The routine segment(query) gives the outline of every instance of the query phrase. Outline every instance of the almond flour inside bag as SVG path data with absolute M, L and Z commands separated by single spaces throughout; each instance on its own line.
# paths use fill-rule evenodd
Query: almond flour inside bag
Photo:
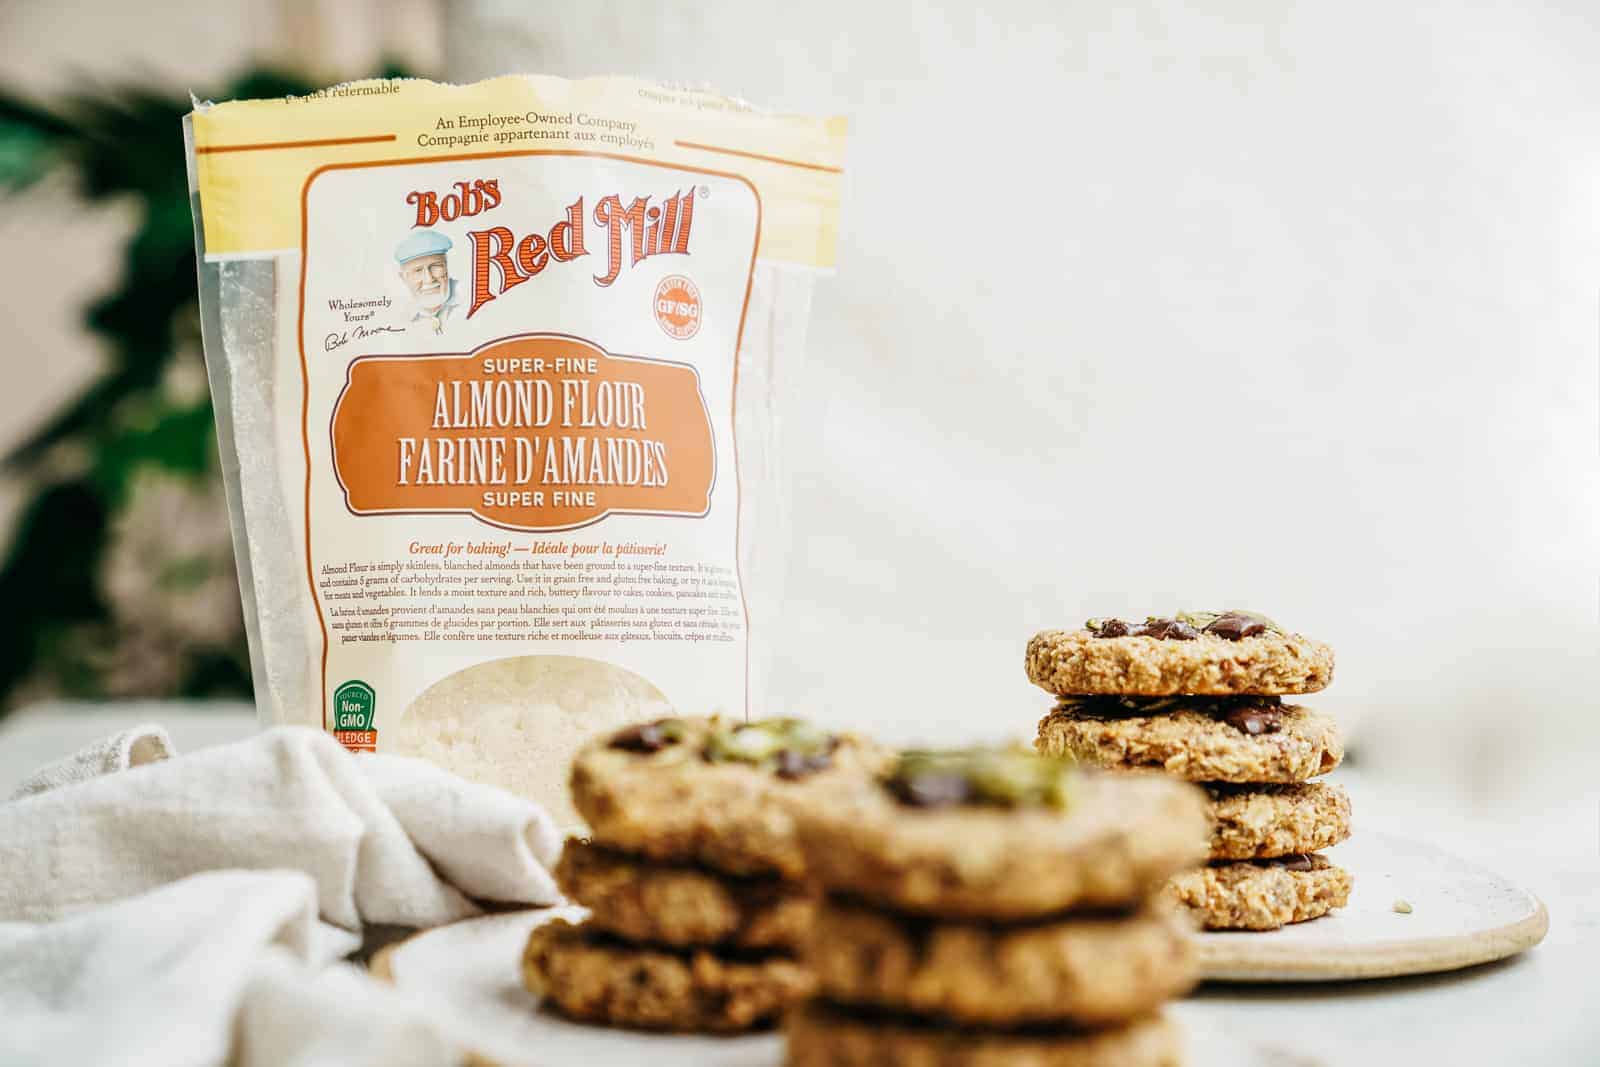
M 303 98 L 198 105 L 185 124 L 200 271 L 203 330 L 262 723 L 319 724 L 352 750 L 407 753 L 535 798 L 569 824 L 565 771 L 578 742 L 597 731 L 679 710 L 744 715 L 764 701 L 761 636 L 778 605 L 786 536 L 775 405 L 802 357 L 812 278 L 832 265 L 844 135 L 843 120 L 767 115 L 725 98 L 626 80 L 510 77 L 458 88 L 419 81 L 357 82 Z

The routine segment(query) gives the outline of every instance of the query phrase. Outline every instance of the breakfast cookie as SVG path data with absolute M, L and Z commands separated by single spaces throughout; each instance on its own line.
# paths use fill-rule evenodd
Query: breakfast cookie
M 733 1032 L 770 1024 L 784 1011 L 808 998 L 815 984 L 809 971 L 789 956 L 726 957 L 704 949 L 682 952 L 636 947 L 557 918 L 534 928 L 521 960 L 524 985 L 563 1014 L 574 1019 L 649 1030 Z
M 817 1001 L 789 1015 L 785 1023 L 789 1067 L 1079 1067 L 1177 1067 L 1182 1062 L 1183 1040 L 1177 1027 L 1159 1015 L 1146 1016 L 1118 1026 L 1094 1030 L 1046 1029 L 991 1031 L 944 1028 L 903 1019 L 884 1019 L 845 1010 Z
M 1141 697 L 1062 697 L 1056 708 L 1040 722 L 1036 746 L 1040 752 L 1111 768 L 1157 770 L 1196 782 L 1293 783 L 1329 772 L 1341 762 L 1344 752 L 1341 734 L 1333 719 L 1301 706 L 1281 704 L 1276 697 L 1199 697 L 1147 698 Z
M 692 866 L 663 864 L 640 859 L 577 839 L 567 841 L 554 873 L 562 891 L 588 909 L 592 926 L 632 941 L 673 946 L 729 946 L 735 948 L 797 950 L 808 934 L 815 905 L 815 895 L 799 885 L 774 878 L 734 878 Z
M 1168 895 L 1180 904 L 1193 910 L 1206 929 L 1268 930 L 1318 917 L 1346 904 L 1353 883 L 1350 874 L 1318 854 L 1264 860 L 1220 862 L 1175 876 L 1167 885 Z
M 798 719 L 771 719 L 742 724 L 717 718 L 674 718 L 634 726 L 595 741 L 579 752 L 569 778 L 575 805 L 599 844 L 659 861 L 701 864 L 733 875 L 777 875 L 795 880 L 804 874 L 804 861 L 795 837 L 790 805 L 812 794 L 828 794 L 838 783 L 878 769 L 886 758 L 876 747 L 852 735 L 834 735 Z
M 903 754 L 888 773 L 878 778 L 857 778 L 845 788 L 819 791 L 795 811 L 810 873 L 826 890 L 897 910 L 940 917 L 1016 920 L 1051 916 L 1071 908 L 1124 907 L 1142 898 L 1153 884 L 1205 857 L 1209 831 L 1201 790 L 1157 775 L 1114 775 L 1078 770 L 1067 762 L 1017 750 L 972 750 L 960 752 Z
M 1318 692 L 1330 683 L 1334 666 L 1332 649 L 1320 642 L 1282 630 L 1263 617 L 1242 612 L 1181 614 L 1174 618 L 1152 618 L 1139 625 L 1115 619 L 1092 619 L 1079 630 L 1046 630 L 1033 637 L 1027 646 L 1026 669 L 1031 682 L 1055 694 L 1175 695 L 1181 694 L 1216 695 L 1243 694 L 1285 695 Z
M 1130 915 L 1097 915 L 1017 925 L 949 922 L 897 915 L 830 898 L 820 906 L 806 961 L 817 974 L 819 995 L 835 1002 L 942 1019 L 955 1023 L 1002 1027 L 1069 1021 L 1081 1025 L 1106 1024 L 1154 1011 L 1166 1000 L 1187 992 L 1196 980 L 1197 957 L 1189 919 L 1167 908 L 1153 908 Z
M 1351 831 L 1351 806 L 1345 787 L 1330 783 L 1310 782 L 1278 785 L 1247 785 L 1214 784 L 1207 786 L 1214 826 L 1210 858 L 1242 860 L 1318 852 L 1347 839 Z

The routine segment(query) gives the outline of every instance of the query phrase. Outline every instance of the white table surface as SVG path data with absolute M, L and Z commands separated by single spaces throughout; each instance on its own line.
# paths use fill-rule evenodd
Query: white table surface
M 1425 838 L 1513 877 L 1541 896 L 1551 913 L 1550 933 L 1542 945 L 1521 957 L 1453 974 L 1371 982 L 1275 986 L 1207 985 L 1176 1008 L 1178 1014 L 1279 1053 L 1283 1067 L 1505 1064 L 1527 1067 L 1583 1067 L 1600 1063 L 1600 791 L 1587 792 L 1553 808 L 1530 811 L 1505 810 L 1492 817 L 1460 818 L 1453 804 L 1346 769 L 1338 773 L 1353 795 L 1358 831 L 1373 829 Z M 256 727 L 251 709 L 240 704 L 195 705 L 49 706 L 21 712 L 0 723 L 0 797 L 30 770 L 98 737 L 146 720 L 166 725 L 181 752 L 244 737 Z

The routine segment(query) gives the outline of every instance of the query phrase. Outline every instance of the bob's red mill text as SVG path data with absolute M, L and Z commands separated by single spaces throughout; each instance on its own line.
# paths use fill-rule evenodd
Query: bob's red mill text
M 570 823 L 564 770 L 581 737 L 671 712 L 743 714 L 763 701 L 763 629 L 777 606 L 785 553 L 775 402 L 802 356 L 812 279 L 834 262 L 844 120 L 764 114 L 732 99 L 622 79 L 507 77 L 465 87 L 406 80 L 351 83 L 305 97 L 198 105 L 186 121 L 206 349 L 262 722 L 317 724 L 352 749 L 411 754 L 535 798 Z

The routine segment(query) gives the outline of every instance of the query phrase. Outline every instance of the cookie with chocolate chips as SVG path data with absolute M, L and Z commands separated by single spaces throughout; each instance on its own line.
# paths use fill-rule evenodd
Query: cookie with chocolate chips
M 1046 630 L 1034 636 L 1027 647 L 1026 667 L 1029 680 L 1053 694 L 1164 695 L 1304 694 L 1323 690 L 1332 679 L 1334 653 L 1326 644 L 1286 631 L 1266 617 L 1245 611 L 1181 613 L 1171 617 L 1153 617 L 1137 623 L 1114 618 L 1092 619 L 1076 630 Z
M 533 929 L 524 951 L 522 965 L 524 986 L 569 1018 L 618 1026 L 661 1031 L 736 1032 L 772 1024 L 785 1011 L 805 1001 L 815 984 L 810 971 L 790 957 L 778 955 L 747 958 L 717 954 L 705 949 L 672 950 L 631 944 L 611 938 L 587 924 L 577 925 L 556 918 Z
M 855 779 L 847 788 L 814 791 L 795 811 L 808 872 L 827 891 L 898 911 L 931 916 L 1015 921 L 1050 916 L 1071 909 L 1126 906 L 1141 899 L 1148 887 L 1205 856 L 1209 831 L 1200 789 L 1160 776 L 1117 776 L 1076 769 L 1066 762 L 1015 749 L 904 753 L 885 775 Z
M 1182 1033 L 1176 1025 L 1160 1015 L 1147 1015 L 1116 1026 L 1085 1030 L 1064 1027 L 991 1030 L 946 1027 L 907 1018 L 851 1010 L 816 1001 L 791 1014 L 785 1022 L 789 1067 L 1084 1067 L 1178 1067 L 1184 1061 Z
M 1189 920 L 1172 908 L 1152 906 L 1136 912 L 1067 916 L 1029 923 L 962 922 L 910 917 L 831 897 L 820 906 L 808 961 L 818 977 L 818 995 L 837 1002 L 941 1019 L 960 1024 L 1006 1027 L 1064 1022 L 1100 1026 L 1155 1011 L 1165 1001 L 1189 991 L 1197 977 L 1198 958 Z
M 1259 860 L 1221 861 L 1172 877 L 1165 890 L 1170 899 L 1193 913 L 1207 930 L 1269 930 L 1319 917 L 1346 905 L 1353 884 L 1350 874 L 1317 853 Z
M 632 941 L 676 947 L 713 946 L 747 950 L 797 951 L 809 933 L 816 895 L 804 885 L 769 877 L 735 878 L 694 866 L 647 861 L 582 840 L 568 840 L 554 872 L 561 891 L 588 909 L 593 927 Z
M 826 794 L 838 784 L 881 769 L 888 757 L 879 748 L 854 735 L 830 733 L 800 719 L 778 718 L 741 723 L 719 718 L 682 718 L 640 724 L 599 739 L 578 752 L 569 778 L 573 800 L 597 844 L 658 862 L 703 865 L 726 875 L 801 878 L 805 862 L 795 837 L 792 806 L 811 794 Z
M 1306 707 L 1282 704 L 1276 697 L 1151 697 L 1061 697 L 1056 708 L 1039 723 L 1036 750 L 1107 768 L 1157 770 L 1194 782 L 1271 783 L 1300 782 L 1332 771 L 1344 757 L 1342 737 L 1333 720 Z

